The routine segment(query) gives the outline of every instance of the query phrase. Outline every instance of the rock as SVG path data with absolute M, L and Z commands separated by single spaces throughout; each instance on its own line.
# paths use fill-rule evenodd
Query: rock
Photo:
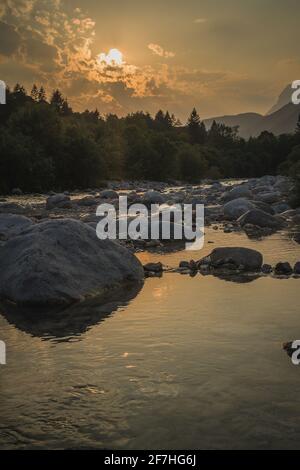
M 298 233 L 293 236 L 293 240 L 297 243 L 300 244 L 300 233 Z
M 252 238 L 257 239 L 263 237 L 269 236 L 269 235 L 273 234 L 274 231 L 275 230 L 267 227 L 259 227 L 251 224 L 247 224 L 243 226 L 243 229 L 249 238 Z
M 274 269 L 275 274 L 280 275 L 289 275 L 293 273 L 293 270 L 289 262 L 279 262 L 275 267 L 275 271 Z
M 272 191 L 273 189 L 273 187 L 269 185 L 268 186 L 264 185 L 265 186 L 259 185 L 254 187 L 253 186 L 252 190 L 254 194 L 267 193 Z
M 252 209 L 244 214 L 238 219 L 238 223 L 242 226 L 249 224 L 265 228 L 278 229 L 283 228 L 284 224 L 283 220 L 269 214 L 259 209 Z
M 256 196 L 256 198 L 260 201 L 268 204 L 272 204 L 276 203 L 280 200 L 281 196 L 282 195 L 278 192 L 276 192 L 272 191 L 272 192 L 261 193 Z
M 154 272 L 156 273 L 161 272 L 163 271 L 163 267 L 162 263 L 158 262 L 159 263 L 147 263 L 147 264 L 143 266 L 145 271 L 150 272 Z
M 293 270 L 295 274 L 300 275 L 300 261 L 299 261 L 295 263 L 294 268 Z
M 281 217 L 284 217 L 286 219 L 292 219 L 296 214 L 297 216 L 297 213 L 295 209 L 290 209 L 286 211 L 282 213 L 281 212 Z
M 187 261 L 181 261 L 179 264 L 179 268 L 186 269 L 190 269 L 190 263 Z
M 135 243 L 139 242 L 142 243 L 146 244 L 146 247 L 149 248 L 156 248 L 162 246 L 159 240 L 150 240 L 145 242 L 144 240 L 135 240 Z
M 94 230 L 86 224 L 72 219 L 57 219 L 46 221 L 31 227 L 18 236 L 13 238 L 0 248 L 1 267 L 0 276 L 0 299 L 9 300 L 21 305 L 50 307 L 52 306 L 67 305 L 85 298 L 103 294 L 113 287 L 119 287 L 129 282 L 142 282 L 144 275 L 142 266 L 135 256 L 117 242 L 110 240 L 99 240 Z
M 70 208 L 72 204 L 71 205 L 70 197 L 66 195 L 63 193 L 59 194 L 56 194 L 47 198 L 46 203 L 46 209 L 49 210 L 56 208 Z
M 259 209 L 269 214 L 274 215 L 275 215 L 275 212 L 273 208 L 268 204 L 264 202 L 256 200 L 252 200 L 254 201 L 250 201 L 254 204 L 255 208 Z
M 255 207 L 252 202 L 245 198 L 238 198 L 233 200 L 226 203 L 223 207 L 224 216 L 229 219 L 231 220 L 235 220 L 237 219 L 245 213 L 250 210 L 255 208 Z
M 277 214 L 281 214 L 286 212 L 290 210 L 291 209 L 288 203 L 284 202 L 281 203 L 273 204 L 272 207 L 276 215 Z
M 261 267 L 261 271 L 265 274 L 270 274 L 273 270 L 272 266 L 268 264 L 263 264 L 262 269 Z
M 163 204 L 166 200 L 164 196 L 160 193 L 156 191 L 152 190 L 150 190 L 145 193 L 143 198 L 146 203 L 155 204 Z
M 292 347 L 294 346 L 293 345 L 294 341 L 291 341 L 283 343 L 282 347 L 286 352 L 289 357 L 293 357 L 292 356 L 296 349 Z
M 215 248 L 208 257 L 210 257 L 211 265 L 214 267 L 221 267 L 227 264 L 233 264 L 238 268 L 251 271 L 260 270 L 263 262 L 263 258 L 261 253 L 255 250 L 247 248 L 241 247 L 224 247 L 220 248 Z
M 228 202 L 235 199 L 242 198 L 246 198 L 251 199 L 252 197 L 252 193 L 246 185 L 241 185 L 235 187 L 229 191 L 224 193 L 221 198 L 225 201 L 223 202 Z
M 104 199 L 117 199 L 119 196 L 117 192 L 113 190 L 109 189 L 108 189 L 100 192 L 100 197 Z
M 12 195 L 14 195 L 21 196 L 23 193 L 21 189 L 19 188 L 15 188 L 11 190 Z
M 7 240 L 8 239 L 16 236 L 33 224 L 33 222 L 28 218 L 22 215 L 12 214 L 0 214 L 0 238 Z
M 280 192 L 285 194 L 289 194 L 293 186 L 293 185 L 292 181 L 288 178 L 280 176 L 274 185 L 274 189 Z
M 295 225 L 300 225 L 300 214 L 295 214 L 291 219 L 292 223 Z
M 16 203 L 10 202 L 4 202 L 0 203 L 0 213 L 9 213 L 22 214 L 26 212 L 26 209 L 21 205 Z
M 193 271 L 197 271 L 198 267 L 196 262 L 194 260 L 190 260 L 189 265 L 191 270 Z
M 99 201 L 96 199 L 92 197 L 87 196 L 87 197 L 82 198 L 75 201 L 73 199 L 73 202 L 76 202 L 78 206 L 82 206 L 87 207 L 94 206 L 99 204 Z

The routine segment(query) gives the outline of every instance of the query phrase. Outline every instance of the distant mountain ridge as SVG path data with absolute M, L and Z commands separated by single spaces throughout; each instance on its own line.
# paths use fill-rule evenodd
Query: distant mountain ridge
M 277 102 L 265 116 L 257 113 L 245 113 L 234 115 L 220 116 L 204 120 L 206 127 L 209 128 L 214 120 L 219 123 L 223 123 L 229 127 L 239 126 L 239 136 L 246 138 L 258 136 L 261 132 L 266 131 L 272 132 L 275 135 L 279 135 L 285 133 L 294 133 L 300 112 L 300 105 L 294 105 L 291 101 L 291 87 L 289 84 L 283 91 L 279 97 Z

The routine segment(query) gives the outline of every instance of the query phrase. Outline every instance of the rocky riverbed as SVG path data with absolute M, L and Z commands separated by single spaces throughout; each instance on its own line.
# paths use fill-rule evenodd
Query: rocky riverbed
M 297 243 L 299 242 L 300 208 L 291 208 L 290 203 L 293 182 L 283 176 L 266 176 L 261 178 L 242 181 L 204 181 L 197 185 L 184 185 L 178 182 L 170 184 L 155 182 L 110 182 L 105 189 L 87 189 L 85 193 L 77 191 L 60 193 L 24 195 L 20 189 L 15 189 L 11 195 L 1 198 L 0 207 L 0 255 L 2 266 L 0 277 L 0 299 L 24 306 L 41 306 L 66 305 L 105 293 L 110 289 L 129 283 L 142 283 L 144 275 L 149 276 L 159 275 L 163 272 L 176 272 L 193 275 L 198 272 L 204 275 L 211 274 L 222 277 L 233 277 L 242 279 L 268 275 L 288 277 L 300 275 L 300 264 L 299 259 L 293 266 L 286 260 L 278 259 L 274 266 L 265 263 L 259 251 L 239 246 L 224 247 L 218 246 L 204 258 L 186 258 L 187 251 L 177 267 L 169 268 L 160 263 L 145 265 L 143 269 L 135 254 L 145 251 L 163 252 L 167 250 L 181 250 L 185 245 L 175 240 L 154 239 L 110 241 L 97 239 L 95 231 L 99 217 L 95 214 L 98 204 L 110 202 L 118 211 L 119 195 L 127 196 L 129 206 L 140 202 L 148 207 L 152 204 L 159 204 L 167 207 L 176 204 L 203 204 L 205 208 L 205 226 L 229 236 L 233 233 L 245 233 L 249 239 L 263 239 L 279 231 L 284 231 Z

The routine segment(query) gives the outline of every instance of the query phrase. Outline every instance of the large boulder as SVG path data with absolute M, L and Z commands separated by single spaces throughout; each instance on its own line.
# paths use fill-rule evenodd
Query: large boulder
M 134 255 L 115 241 L 98 239 L 95 230 L 83 223 L 72 219 L 51 220 L 35 225 L 27 230 L 21 235 L 13 238 L 0 248 L 1 269 L 0 274 L 0 299 L 9 300 L 21 305 L 49 307 L 55 305 L 67 305 L 73 302 L 92 296 L 104 294 L 111 288 L 121 286 L 128 282 L 137 282 L 142 281 L 144 274 L 142 265 Z
M 34 223 L 28 218 L 22 215 L 12 214 L 0 214 L 0 239 L 8 239 L 13 237 L 19 234 Z
M 52 195 L 46 199 L 46 209 L 49 210 L 56 208 L 69 208 L 71 207 L 71 203 L 70 198 L 69 196 L 63 193 L 59 194 Z
M 231 264 L 249 271 L 253 271 L 260 270 L 263 262 L 263 257 L 261 253 L 255 250 L 247 248 L 241 247 L 221 247 L 213 250 L 209 256 L 210 264 L 216 268 Z
M 241 216 L 238 220 L 239 224 L 242 226 L 249 224 L 264 228 L 277 229 L 275 230 L 282 228 L 284 225 L 284 221 L 279 218 L 265 212 L 259 209 L 254 209 L 247 212 Z
M 243 198 L 239 198 L 233 200 L 226 203 L 223 207 L 224 216 L 229 219 L 231 220 L 235 220 L 248 211 L 255 208 L 255 207 L 252 202 L 247 199 Z
M 252 197 L 252 192 L 250 191 L 248 186 L 244 185 L 239 185 L 241 186 L 236 186 L 229 191 L 224 193 L 222 196 L 222 198 L 224 202 L 228 202 L 235 199 L 242 198 L 246 198 L 251 199 Z

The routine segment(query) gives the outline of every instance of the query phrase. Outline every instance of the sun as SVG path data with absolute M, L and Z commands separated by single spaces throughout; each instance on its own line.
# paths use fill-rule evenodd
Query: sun
M 110 66 L 122 66 L 124 62 L 123 61 L 123 56 L 122 52 L 117 49 L 110 49 L 108 53 L 109 54 L 101 53 L 99 54 L 97 58 L 99 63 L 102 64 Z

